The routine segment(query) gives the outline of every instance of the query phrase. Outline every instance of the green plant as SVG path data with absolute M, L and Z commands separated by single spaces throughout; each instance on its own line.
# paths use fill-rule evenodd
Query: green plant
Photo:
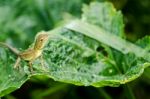
M 43 54 L 45 69 L 40 66 L 40 59 L 35 60 L 33 64 L 34 69 L 35 73 L 31 74 L 28 70 L 28 64 L 24 61 L 21 62 L 21 69 L 17 70 L 12 69 L 16 59 L 16 56 L 6 48 L 0 47 L 0 73 L 1 71 L 0 78 L 0 96 L 3 96 L 17 89 L 29 79 L 35 75 L 45 75 L 48 77 L 60 82 L 69 83 L 76 85 L 85 86 L 91 86 L 98 87 L 111 86 L 115 87 L 121 85 L 119 84 L 124 84 L 137 78 L 141 75 L 146 67 L 150 66 L 150 47 L 149 43 L 150 41 L 150 37 L 148 36 L 138 41 L 134 44 L 129 42 L 125 39 L 124 30 L 123 17 L 120 11 L 116 11 L 112 4 L 107 2 L 100 3 L 94 2 L 89 5 L 84 5 L 83 9 L 82 18 L 75 20 L 76 19 L 71 19 L 57 27 L 47 32 L 55 38 L 49 39 L 48 43 L 44 49 Z

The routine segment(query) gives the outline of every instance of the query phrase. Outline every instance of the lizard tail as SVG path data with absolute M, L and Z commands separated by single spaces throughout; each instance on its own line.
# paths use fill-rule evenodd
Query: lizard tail
M 3 46 L 9 49 L 14 53 L 17 55 L 19 55 L 19 51 L 15 48 L 5 43 L 1 42 L 0 41 L 0 46 Z

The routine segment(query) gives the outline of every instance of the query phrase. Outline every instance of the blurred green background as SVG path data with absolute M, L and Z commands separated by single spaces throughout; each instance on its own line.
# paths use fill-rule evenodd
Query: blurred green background
M 134 42 L 138 39 L 146 35 L 150 35 L 150 0 L 23 0 L 0 0 L 0 41 L 6 42 L 18 48 L 26 49 L 33 41 L 36 33 L 42 30 L 50 30 L 59 25 L 64 18 L 65 13 L 69 13 L 76 17 L 80 18 L 82 6 L 84 4 L 88 4 L 93 1 L 97 1 L 101 2 L 108 1 L 113 3 L 116 9 L 121 10 L 124 16 L 125 30 L 126 36 L 129 41 Z M 82 87 L 56 82 L 51 79 L 42 76 L 38 76 L 34 77 L 23 85 L 20 89 L 2 98 L 3 99 L 150 99 L 150 94 L 149 96 L 150 88 L 150 82 L 146 72 L 141 77 L 134 81 L 125 85 L 121 85 L 120 87 L 105 87 L 101 88 L 87 87 Z

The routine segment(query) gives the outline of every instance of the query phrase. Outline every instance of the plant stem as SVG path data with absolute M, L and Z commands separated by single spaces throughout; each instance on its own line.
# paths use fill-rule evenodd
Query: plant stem
M 58 85 L 54 87 L 52 87 L 44 91 L 44 89 L 41 94 L 41 90 L 39 94 L 36 93 L 36 96 L 33 97 L 36 99 L 43 99 L 43 97 L 50 95 L 56 92 L 66 88 L 67 86 L 68 88 L 68 84 L 62 84 Z
M 108 93 L 107 94 L 103 88 L 99 88 L 99 91 L 101 95 L 102 95 L 104 99 L 112 99 Z
M 127 99 L 136 99 L 133 92 L 132 91 L 132 90 L 129 85 L 130 84 L 126 84 L 123 86 L 124 88 L 125 93 L 124 91 L 125 94 Z

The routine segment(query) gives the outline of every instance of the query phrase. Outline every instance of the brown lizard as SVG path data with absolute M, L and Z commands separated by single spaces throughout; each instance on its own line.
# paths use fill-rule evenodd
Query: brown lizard
M 34 46 L 22 52 L 20 52 L 15 48 L 14 48 L 11 46 L 5 43 L 1 42 L 0 41 L 0 45 L 4 46 L 8 48 L 18 56 L 18 57 L 14 66 L 14 68 L 16 68 L 20 65 L 17 65 L 20 63 L 21 59 L 22 59 L 29 62 L 30 70 L 32 73 L 33 71 L 32 66 L 32 62 L 36 59 L 41 56 L 42 58 L 42 53 L 43 49 L 47 42 L 49 37 L 49 34 L 43 31 L 42 31 L 38 33 L 35 39 Z

